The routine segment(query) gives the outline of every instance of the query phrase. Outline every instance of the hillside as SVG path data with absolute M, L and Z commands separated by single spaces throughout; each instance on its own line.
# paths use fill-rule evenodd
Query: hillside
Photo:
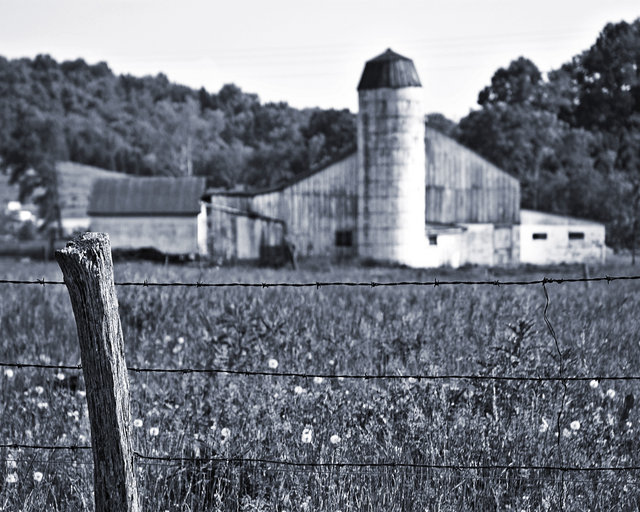
M 257 95 L 246 93 L 233 84 L 227 84 L 217 93 L 210 93 L 203 88 L 198 91 L 182 85 L 172 83 L 163 75 L 140 77 L 114 74 L 105 62 L 92 65 L 81 59 L 59 63 L 47 55 L 40 55 L 35 58 L 10 60 L 0 57 L 0 154 L 4 154 L 19 136 L 18 132 L 31 124 L 47 121 L 56 127 L 56 160 L 66 160 L 130 174 L 172 176 L 193 174 L 205 176 L 211 186 L 232 186 L 240 183 L 253 186 L 267 186 L 276 184 L 325 161 L 355 144 L 355 118 L 346 110 L 295 109 L 284 103 L 261 103 Z
M 94 180 L 98 178 L 110 178 L 117 179 L 127 176 L 123 174 L 72 162 L 59 162 L 56 167 L 58 172 L 59 182 L 59 190 L 61 198 L 62 218 L 80 218 L 86 216 L 89 194 Z M 19 199 L 19 189 L 17 185 L 10 185 L 8 176 L 0 172 L 0 211 L 4 211 L 9 201 L 15 201 Z M 37 214 L 37 206 L 31 203 L 27 203 L 22 208 Z

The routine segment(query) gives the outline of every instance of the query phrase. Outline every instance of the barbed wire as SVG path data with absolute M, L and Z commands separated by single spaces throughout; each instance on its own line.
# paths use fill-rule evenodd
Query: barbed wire
M 618 466 L 579 466 L 557 465 L 515 464 L 452 464 L 434 463 L 386 462 L 338 462 L 296 461 L 284 459 L 257 458 L 245 457 L 192 457 L 149 455 L 134 451 L 134 456 L 142 460 L 162 462 L 230 464 L 253 464 L 283 466 L 297 468 L 371 468 L 404 469 L 447 470 L 465 470 L 476 471 L 487 470 L 520 471 L 589 472 L 609 472 L 640 471 L 640 465 Z M 52 451 L 63 450 L 91 450 L 92 446 L 80 445 L 49 445 L 0 443 L 0 448 L 11 449 L 27 449 Z
M 472 286 L 477 285 L 502 286 L 522 286 L 551 284 L 607 282 L 640 280 L 640 275 L 616 276 L 605 275 L 596 277 L 568 278 L 567 277 L 555 278 L 544 277 L 540 279 L 528 280 L 440 280 L 436 279 L 429 281 L 391 281 L 387 282 L 369 281 L 326 281 L 304 282 L 217 282 L 151 282 L 147 280 L 134 282 L 130 281 L 115 282 L 115 286 L 132 287 L 179 287 L 212 288 L 240 287 L 245 288 L 313 288 L 319 289 L 325 287 L 365 287 L 369 288 L 390 287 L 415 286 L 431 287 L 465 285 Z M 56 281 L 48 280 L 44 279 L 20 280 L 0 279 L 0 284 L 29 285 L 64 285 L 65 281 Z
M 518 375 L 508 376 L 473 374 L 443 374 L 439 375 L 427 374 L 342 374 L 294 372 L 281 372 L 254 370 L 242 370 L 218 368 L 165 368 L 143 367 L 127 367 L 129 371 L 133 373 L 203 374 L 224 374 L 250 376 L 312 379 L 319 378 L 330 380 L 394 380 L 431 381 L 454 380 L 491 381 L 540 382 L 630 381 L 640 381 L 640 375 L 602 375 L 572 376 L 532 376 Z M 78 371 L 83 369 L 81 365 L 63 365 L 32 363 L 8 362 L 0 362 L 0 367 L 45 369 Z

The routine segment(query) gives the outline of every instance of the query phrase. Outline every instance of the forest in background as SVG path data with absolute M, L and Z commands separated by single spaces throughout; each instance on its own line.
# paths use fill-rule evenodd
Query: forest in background
M 227 84 L 216 93 L 172 83 L 163 75 L 140 77 L 114 74 L 104 62 L 91 65 L 81 59 L 59 63 L 45 54 L 29 59 L 8 60 L 0 57 L 0 164 L 20 186 L 23 199 L 34 194 L 45 222 L 53 223 L 58 215 L 55 161 L 68 160 L 136 175 L 204 175 L 211 187 L 264 187 L 279 184 L 313 167 L 320 166 L 356 148 L 356 115 L 346 110 L 296 109 L 285 103 L 262 103 L 256 94 L 243 92 L 237 85 Z M 478 95 L 478 108 L 456 123 L 437 113 L 426 115 L 427 124 L 448 134 L 520 180 L 523 207 L 593 219 L 607 223 L 607 243 L 615 247 L 635 247 L 640 227 L 640 20 L 606 25 L 593 45 L 557 69 L 543 74 L 531 60 L 521 56 L 494 73 L 490 83 Z

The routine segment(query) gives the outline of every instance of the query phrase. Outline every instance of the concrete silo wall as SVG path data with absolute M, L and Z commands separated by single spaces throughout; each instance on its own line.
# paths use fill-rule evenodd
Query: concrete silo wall
M 411 266 L 423 266 L 426 250 L 425 221 L 425 175 L 424 116 L 422 102 L 422 89 L 418 87 L 363 89 L 359 94 L 358 137 L 358 195 L 361 199 L 358 204 L 358 253 L 361 257 L 404 264 Z

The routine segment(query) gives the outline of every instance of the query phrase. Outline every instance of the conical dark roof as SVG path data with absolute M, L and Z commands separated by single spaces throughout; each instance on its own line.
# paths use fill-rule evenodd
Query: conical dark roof
M 358 86 L 358 91 L 371 89 L 386 88 L 421 87 L 421 83 L 412 60 L 396 53 L 389 48 L 382 54 L 366 62 L 365 67 Z

